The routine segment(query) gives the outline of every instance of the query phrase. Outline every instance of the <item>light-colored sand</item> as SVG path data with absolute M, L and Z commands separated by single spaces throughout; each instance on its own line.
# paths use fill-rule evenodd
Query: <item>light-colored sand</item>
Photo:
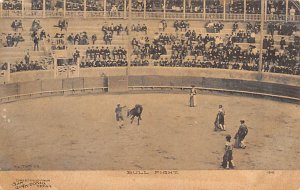
M 29 168 L 47 170 L 86 170 L 153 169 L 177 169 L 181 170 L 218 169 L 222 158 L 226 134 L 234 135 L 238 128 L 240 119 L 245 119 L 249 129 L 249 134 L 246 138 L 247 149 L 243 150 L 234 149 L 234 159 L 238 169 L 300 169 L 300 106 L 267 100 L 233 96 L 197 95 L 198 107 L 194 108 L 188 107 L 188 95 L 180 94 L 127 94 L 125 95 L 100 95 L 53 97 L 22 101 L 13 103 L 0 105 L 1 118 L 0 123 L 0 169 L 5 170 L 25 170 Z M 131 107 L 137 103 L 142 104 L 144 108 L 143 119 L 140 126 L 126 122 L 125 128 L 119 129 L 115 120 L 114 109 L 117 103 Z M 227 132 L 213 132 L 213 125 L 219 104 L 223 104 L 226 111 L 225 123 L 227 127 Z M 34 165 L 27 167 L 21 165 Z M 10 123 L 6 122 L 10 118 Z

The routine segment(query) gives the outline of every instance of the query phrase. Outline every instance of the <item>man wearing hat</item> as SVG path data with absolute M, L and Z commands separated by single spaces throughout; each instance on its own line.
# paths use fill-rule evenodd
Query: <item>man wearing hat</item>
M 192 87 L 190 93 L 190 107 L 195 107 L 196 105 L 196 96 L 197 92 L 194 85 L 190 86 Z
M 119 105 L 118 103 L 117 106 L 115 110 L 116 118 L 116 119 L 118 123 L 119 128 L 123 127 L 124 126 L 124 122 L 123 124 L 124 120 L 122 112 L 122 109 L 126 107 L 126 106 L 121 107 L 120 103 Z
M 246 136 L 248 133 L 248 129 L 246 125 L 244 120 L 241 120 L 240 122 L 241 124 L 234 138 L 235 138 L 235 147 L 238 148 L 244 148 L 242 149 L 246 148 L 246 146 L 243 141 Z

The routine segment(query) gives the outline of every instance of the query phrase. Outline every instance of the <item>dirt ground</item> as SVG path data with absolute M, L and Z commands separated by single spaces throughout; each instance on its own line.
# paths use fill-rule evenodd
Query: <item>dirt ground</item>
M 220 95 L 197 95 L 197 105 L 194 109 L 188 106 L 189 96 L 184 94 L 133 94 L 115 95 L 108 94 L 102 95 L 51 97 L 22 101 L 0 105 L 0 170 L 110 170 L 143 169 L 147 170 L 162 169 L 194 170 L 213 169 L 220 169 L 226 134 L 234 135 L 238 129 L 240 119 L 244 119 L 249 129 L 249 133 L 245 141 L 247 149 L 235 149 L 233 154 L 237 169 L 300 169 L 300 109 L 299 105 L 245 97 Z M 136 120 L 132 125 L 127 118 L 125 128 L 119 129 L 115 120 L 114 110 L 117 103 L 131 107 L 138 103 L 143 105 L 144 109 L 141 125 L 137 126 Z M 227 130 L 223 132 L 213 132 L 213 126 L 219 103 L 223 105 L 226 112 L 225 119 Z

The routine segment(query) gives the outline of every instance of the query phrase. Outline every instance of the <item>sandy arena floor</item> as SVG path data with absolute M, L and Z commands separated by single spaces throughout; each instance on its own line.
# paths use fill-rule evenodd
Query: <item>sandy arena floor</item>
M 245 119 L 250 132 L 246 138 L 247 149 L 234 150 L 234 159 L 238 169 L 300 169 L 300 106 L 296 105 L 266 100 L 235 96 L 215 95 L 197 95 L 198 106 L 194 108 L 188 107 L 188 95 L 180 94 L 127 94 L 123 95 L 97 95 L 52 97 L 29 100 L 0 105 L 1 118 L 0 123 L 0 170 L 113 170 L 136 169 L 176 169 L 181 170 L 220 169 L 219 164 L 222 158 L 226 134 L 234 135 L 238 128 L 240 119 Z M 114 109 L 117 103 L 131 107 L 138 102 L 144 106 L 143 119 L 140 126 L 135 123 L 131 125 L 127 119 L 124 129 L 119 129 L 115 120 Z M 213 132 L 213 125 L 219 104 L 223 104 L 226 112 L 225 121 L 227 132 Z

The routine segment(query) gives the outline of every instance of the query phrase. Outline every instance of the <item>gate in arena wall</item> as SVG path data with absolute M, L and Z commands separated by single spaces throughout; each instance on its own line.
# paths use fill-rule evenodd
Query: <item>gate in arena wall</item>
M 54 78 L 70 78 L 79 77 L 79 65 L 78 60 L 75 64 L 73 61 L 73 59 L 67 58 L 56 58 L 54 64 L 55 72 L 54 72 L 55 74 Z
M 116 93 L 128 92 L 128 76 L 109 76 L 108 79 L 108 92 L 115 92 L 113 93 L 118 92 Z
M 5 84 L 5 77 L 6 73 L 5 72 L 7 71 L 3 70 L 0 70 L 0 84 Z

